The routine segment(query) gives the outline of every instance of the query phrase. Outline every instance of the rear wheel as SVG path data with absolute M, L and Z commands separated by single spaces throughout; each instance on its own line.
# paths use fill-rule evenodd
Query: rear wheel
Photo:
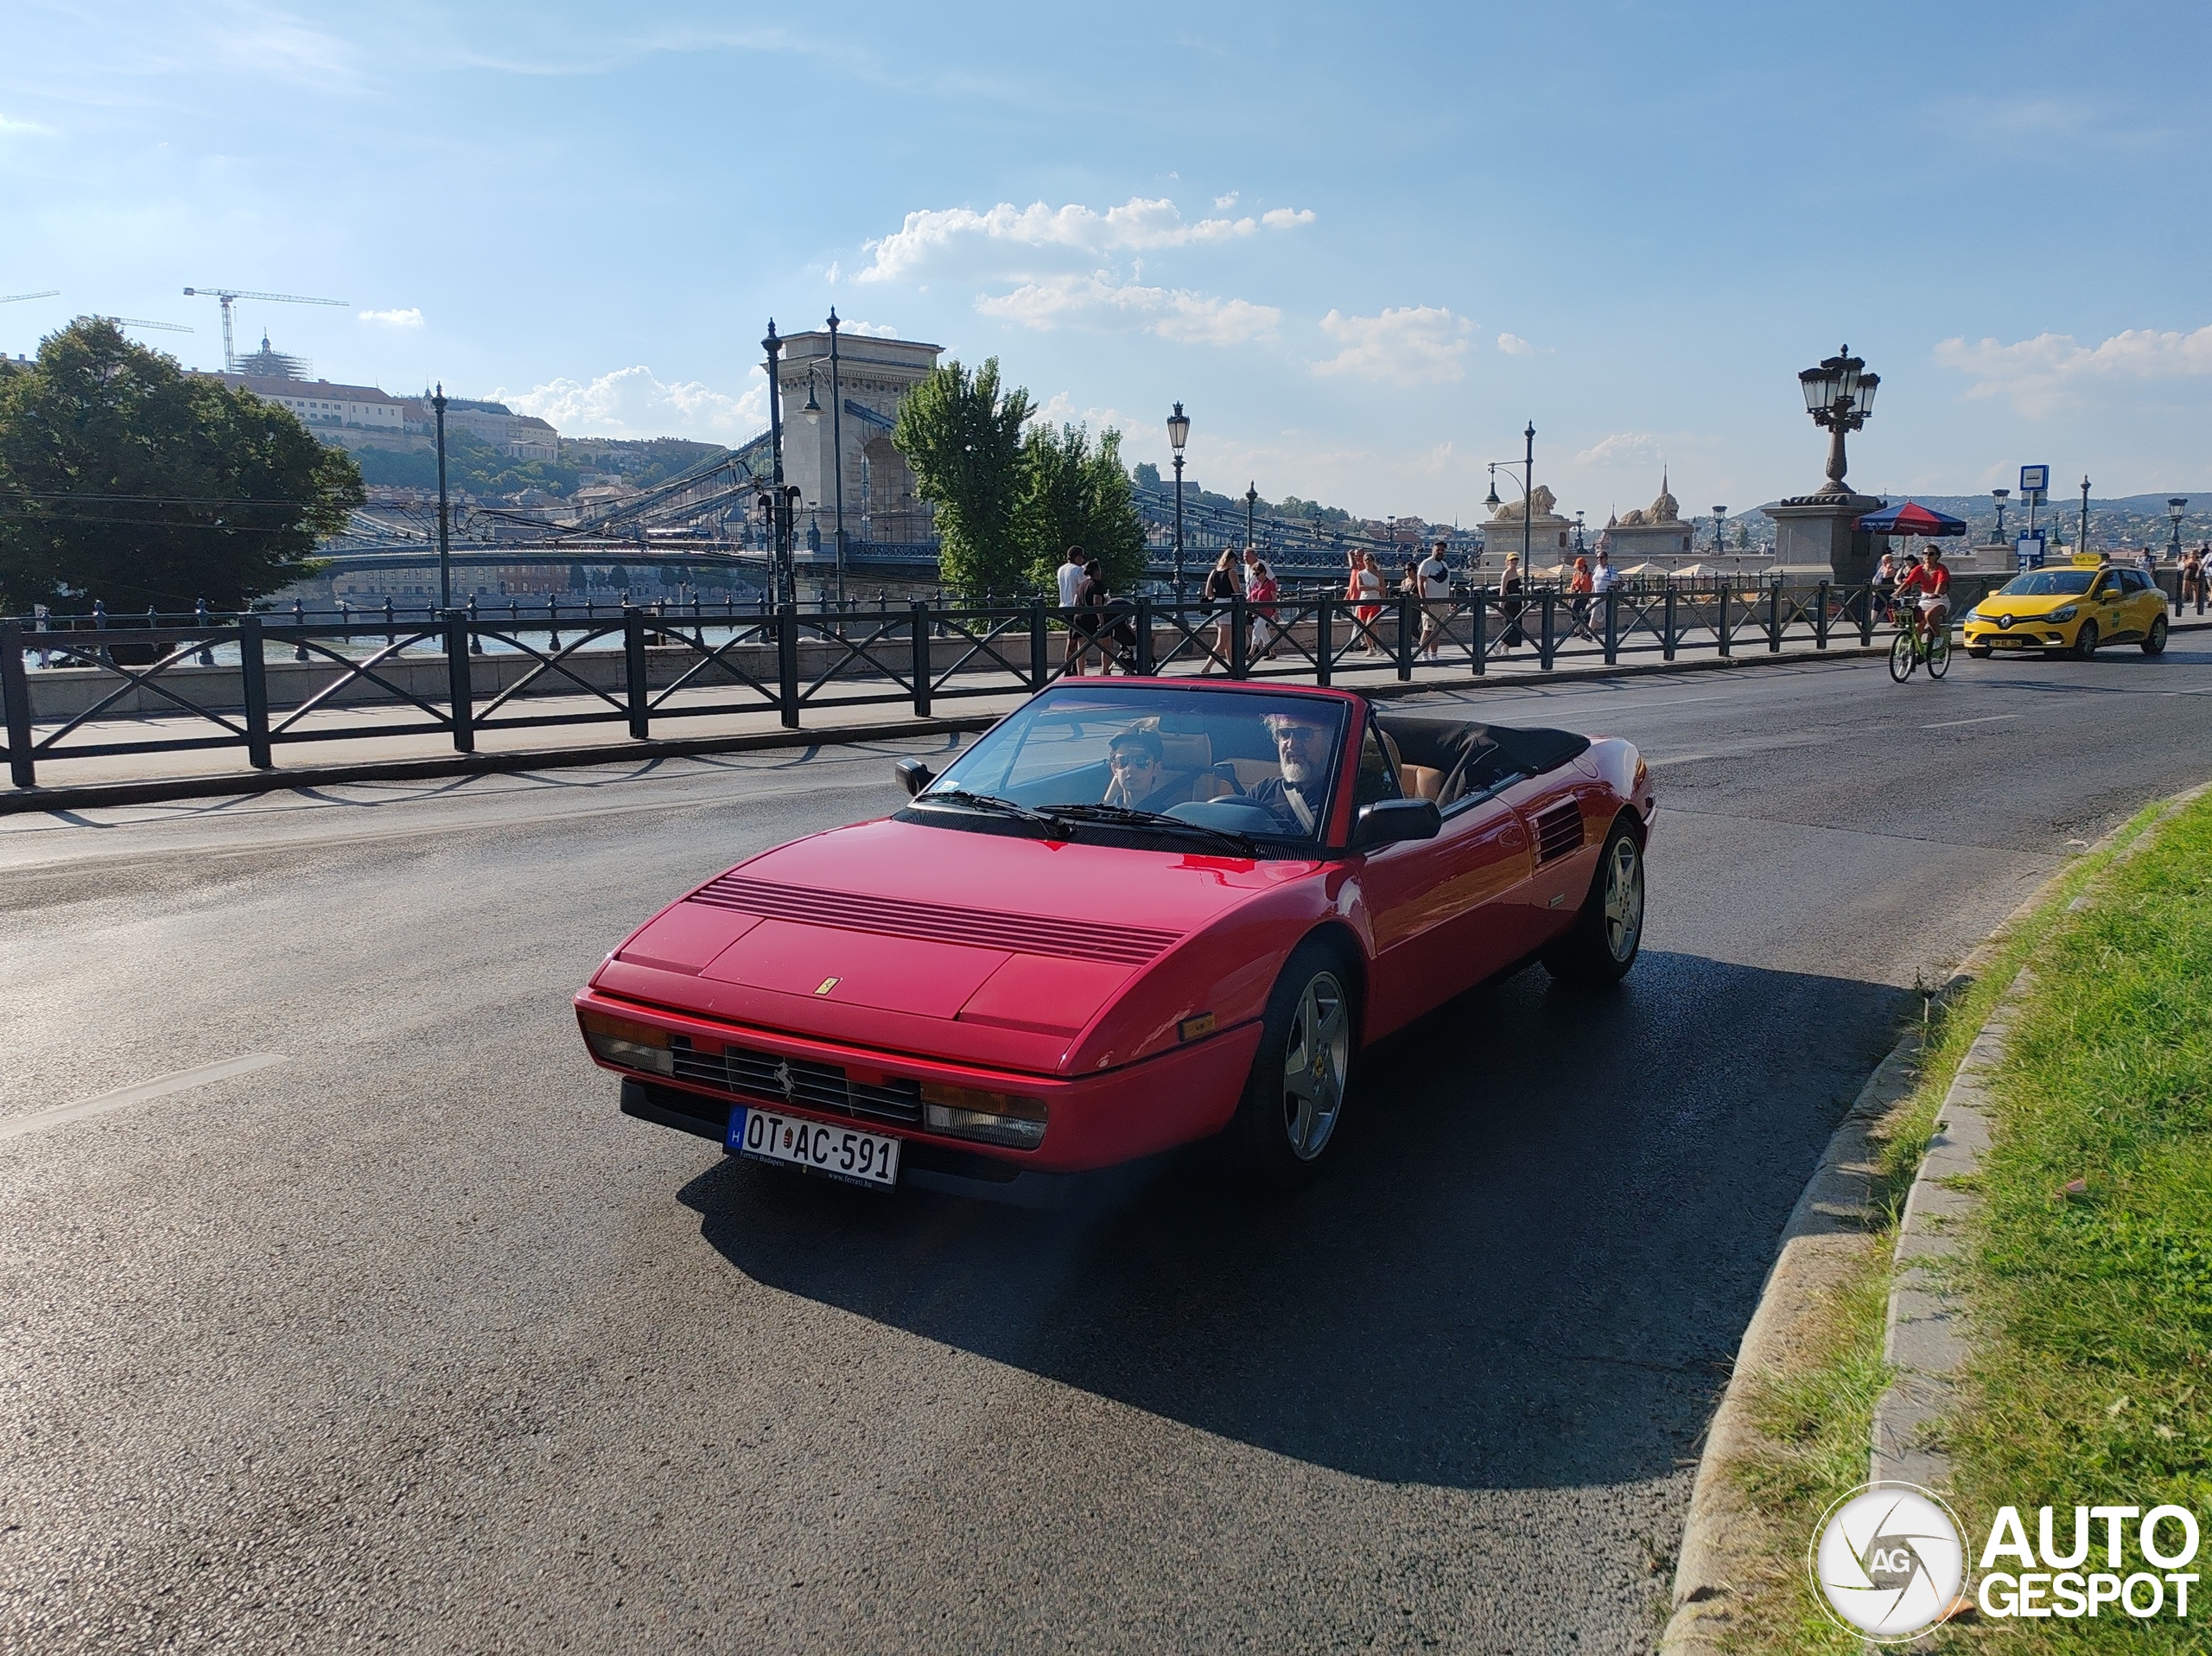
M 1341 1118 L 1354 1051 L 1356 1021 L 1350 973 L 1337 947 L 1315 938 L 1300 946 L 1287 963 L 1270 995 L 1258 1052 L 1242 1100 L 1227 1135 L 1232 1158 L 1241 1172 L 1258 1184 L 1275 1188 L 1293 1188 L 1312 1179 L 1336 1135 Z
M 1573 928 L 1543 952 L 1543 964 L 1553 977 L 1562 983 L 1603 988 L 1618 982 L 1632 966 L 1639 952 L 1645 905 L 1645 884 L 1642 846 L 1627 821 L 1617 820 L 1607 838 L 1589 894 Z
M 2166 647 L 2169 631 L 2169 624 L 2166 617 L 2162 614 L 2153 621 L 2149 632 L 2140 644 L 2140 647 L 2145 655 L 2154 656 L 2162 654 Z
M 1931 678 L 1941 679 L 1948 671 L 1951 650 L 1948 627 L 1941 627 L 1929 639 L 1927 649 L 1927 665 Z
M 2098 646 L 2101 634 L 2094 621 L 2084 621 L 2082 624 L 2073 647 L 2072 653 L 2075 659 L 2086 660 L 2093 658 Z
M 1903 684 L 1910 677 L 1917 664 L 1917 653 L 1913 634 L 1910 630 L 1901 630 L 1894 636 L 1889 654 L 1889 672 L 1894 682 Z

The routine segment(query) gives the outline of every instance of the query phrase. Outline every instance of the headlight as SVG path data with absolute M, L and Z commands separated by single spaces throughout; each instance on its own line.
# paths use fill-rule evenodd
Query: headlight
M 1042 1143 L 1046 1129 L 1047 1107 L 1042 1100 L 926 1082 L 920 1086 L 925 1127 L 931 1131 L 1023 1150 L 1033 1149 Z
M 590 1049 L 604 1061 L 624 1067 L 645 1071 L 665 1076 L 673 1076 L 673 1055 L 666 1032 L 653 1026 L 590 1010 L 580 1011 L 580 1022 Z
M 2050 612 L 2047 619 L 2051 621 L 2063 623 L 2073 620 L 2080 612 L 2077 605 L 2069 604 Z

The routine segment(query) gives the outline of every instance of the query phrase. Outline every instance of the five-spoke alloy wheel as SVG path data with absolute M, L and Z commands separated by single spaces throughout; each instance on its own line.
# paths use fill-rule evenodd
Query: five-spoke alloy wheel
M 1338 1134 L 1357 1048 L 1357 1004 L 1353 980 L 1340 946 L 1319 936 L 1302 943 L 1286 964 L 1269 997 L 1259 1047 L 1241 1104 L 1224 1138 L 1233 1161 L 1255 1182 L 1278 1188 L 1291 1188 L 1309 1180 Z

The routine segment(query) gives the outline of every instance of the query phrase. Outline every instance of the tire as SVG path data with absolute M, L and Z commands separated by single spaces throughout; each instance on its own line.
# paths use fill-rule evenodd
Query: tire
M 2155 619 L 2149 632 L 2139 646 L 2144 655 L 2155 657 L 2163 654 L 2166 647 L 2169 632 L 2169 622 L 2163 614 Z
M 1893 682 L 1903 684 L 1911 676 L 1917 664 L 1917 655 L 1912 634 L 1901 630 L 1894 636 L 1889 654 L 1889 672 Z
M 1264 1188 L 1281 1190 L 1297 1188 L 1313 1180 L 1338 1135 L 1356 1046 L 1357 1008 L 1351 972 L 1338 946 L 1315 937 L 1294 949 L 1271 991 L 1257 1054 L 1242 1099 L 1226 1135 L 1231 1162 L 1243 1177 Z
M 1993 653 L 1993 647 L 1986 646 L 1968 646 L 1967 652 L 1974 659 L 1986 659 L 1990 658 Z
M 2071 652 L 2074 659 L 2082 660 L 2092 659 L 2098 647 L 2100 634 L 2095 622 L 2092 620 L 2085 620 L 2082 624 Z
M 1948 628 L 1940 630 L 1929 640 L 1927 666 L 1931 678 L 1939 680 L 1944 677 L 1949 666 L 1951 649 Z
M 1632 967 L 1639 953 L 1645 906 L 1645 887 L 1643 848 L 1627 821 L 1617 820 L 1607 836 L 1592 887 L 1573 928 L 1543 952 L 1543 964 L 1554 980 L 1582 988 L 1605 988 L 1618 984 Z

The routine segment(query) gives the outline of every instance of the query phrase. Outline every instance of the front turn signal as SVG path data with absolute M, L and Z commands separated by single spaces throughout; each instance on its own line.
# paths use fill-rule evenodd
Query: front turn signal
M 1044 1100 L 927 1082 L 920 1086 L 925 1126 L 933 1132 L 1022 1150 L 1034 1149 L 1042 1143 L 1047 1127 L 1047 1107 Z
M 579 1020 L 588 1044 L 595 1055 L 609 1064 L 666 1076 L 673 1076 L 673 1055 L 667 1032 L 648 1024 L 593 1010 L 579 1010 Z

